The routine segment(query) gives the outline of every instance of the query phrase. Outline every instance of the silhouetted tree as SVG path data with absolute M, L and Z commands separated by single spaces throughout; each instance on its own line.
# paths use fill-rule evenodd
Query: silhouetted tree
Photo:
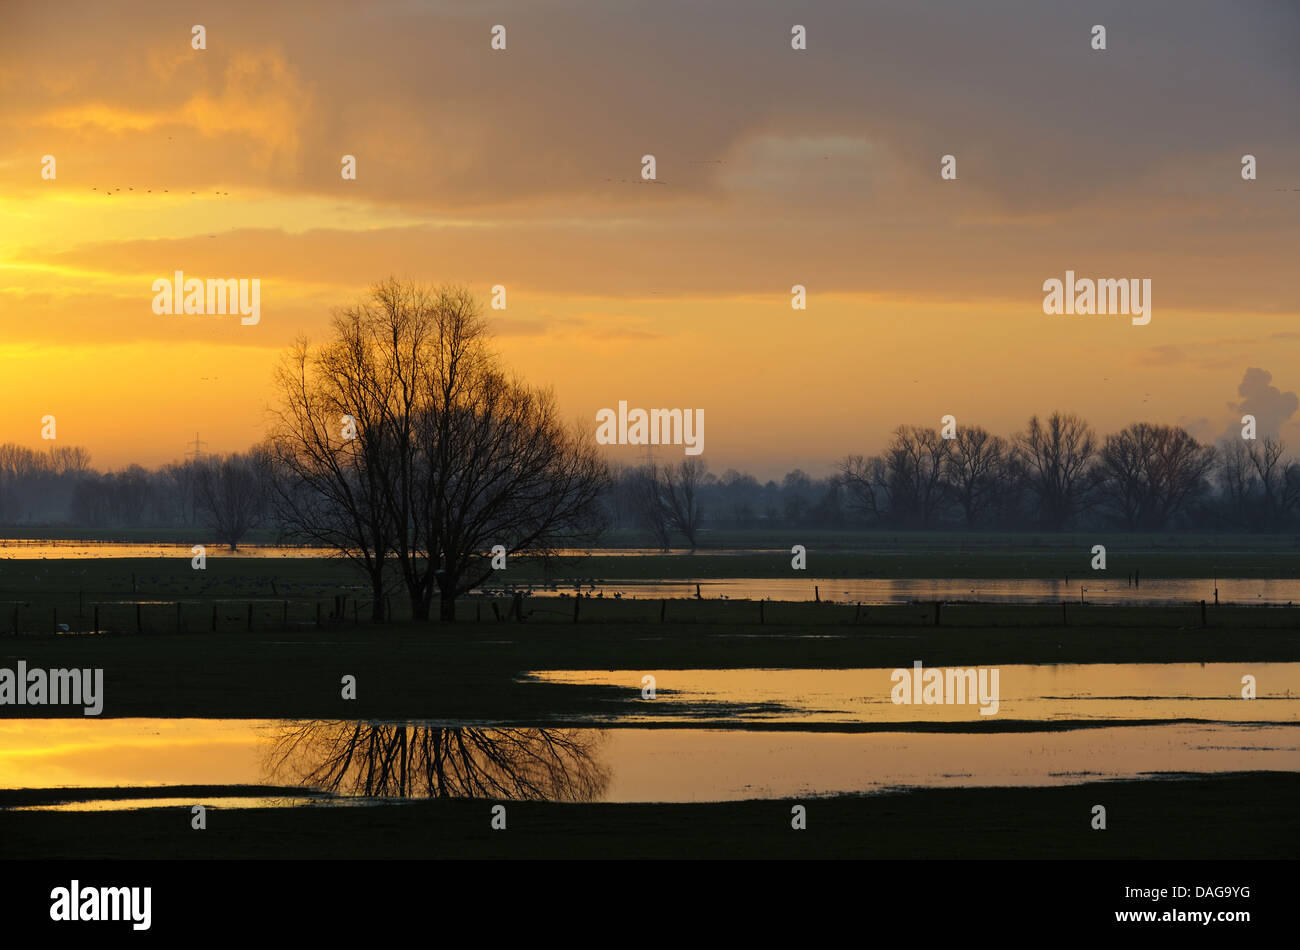
M 676 465 L 665 466 L 662 470 L 661 494 L 672 525 L 686 537 L 689 546 L 693 551 L 697 546 L 697 537 L 702 515 L 699 499 L 700 488 L 707 471 L 707 466 L 703 459 L 698 457 L 687 457 Z
M 1274 529 L 1282 527 L 1284 521 L 1300 504 L 1300 465 L 1284 457 L 1285 444 L 1276 438 L 1267 437 L 1261 441 L 1250 441 L 1247 453 L 1261 496 L 1265 525 Z
M 332 339 L 315 351 L 301 342 L 281 380 L 282 407 L 274 441 L 289 483 L 281 493 L 284 518 L 300 532 L 335 546 L 366 565 L 379 601 L 385 560 L 390 556 L 407 589 L 414 618 L 427 619 L 434 590 L 439 594 L 441 620 L 455 620 L 455 600 L 492 576 L 490 548 L 501 544 L 508 555 L 545 553 L 560 545 L 592 538 L 600 526 L 598 498 L 608 474 L 589 441 L 562 427 L 552 394 L 507 377 L 498 367 L 477 302 L 458 287 L 431 290 L 391 280 L 376 285 L 365 300 L 335 314 Z M 355 434 L 335 437 L 340 425 Z
M 889 488 L 891 522 L 900 527 L 930 529 L 938 518 L 947 499 L 947 492 L 943 476 L 950 450 L 950 440 L 944 440 L 936 429 L 917 426 L 898 426 L 884 454 Z
M 1007 465 L 1011 447 L 1005 440 L 978 426 L 963 426 L 958 428 L 943 464 L 943 475 L 950 495 L 962 510 L 965 526 L 969 529 L 975 527 L 986 513 L 997 503 L 999 493 L 1005 490 L 1013 474 Z
M 626 474 L 628 490 L 635 523 L 650 535 L 655 546 L 666 553 L 671 547 L 670 529 L 672 521 L 672 514 L 665 503 L 662 487 L 662 478 L 657 464 L 652 462 L 631 470 Z
M 208 528 L 233 551 L 250 530 L 263 522 L 267 513 L 269 466 L 267 453 L 254 450 L 246 455 L 233 454 L 228 456 L 205 458 L 194 466 L 194 486 L 197 508 L 206 518 Z
M 1212 471 L 1214 456 L 1213 449 L 1201 445 L 1187 432 L 1180 428 L 1136 422 L 1121 431 L 1106 437 L 1098 457 L 1097 485 L 1099 493 L 1124 526 L 1133 530 L 1160 530 L 1187 508 L 1207 487 L 1206 477 Z
M 1031 417 L 1025 431 L 1016 437 L 1016 445 L 1037 503 L 1040 524 L 1053 530 L 1063 530 L 1090 504 L 1092 484 L 1090 465 L 1096 451 L 1096 441 L 1091 427 L 1077 415 L 1054 412 L 1044 424 L 1035 416 Z

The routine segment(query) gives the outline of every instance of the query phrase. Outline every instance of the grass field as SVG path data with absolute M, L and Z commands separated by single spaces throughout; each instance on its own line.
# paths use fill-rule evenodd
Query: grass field
M 755 623 L 756 603 L 683 601 L 670 603 L 667 622 L 636 617 L 648 604 L 592 601 L 598 613 L 577 624 L 555 615 L 540 615 L 523 623 L 470 620 L 453 624 L 308 625 L 283 629 L 272 619 L 250 632 L 237 624 L 227 631 L 153 635 L 0 637 L 0 667 L 26 660 L 28 667 L 105 669 L 105 716 L 174 716 L 228 718 L 407 718 L 525 722 L 577 721 L 635 698 L 635 689 L 515 682 L 518 673 L 538 669 L 832 668 L 904 667 L 920 657 L 929 666 L 1065 663 L 1300 661 L 1299 608 L 1221 608 L 1209 611 L 1216 626 L 1200 628 L 1192 608 L 1075 608 L 1074 626 L 1060 627 L 1058 608 L 957 606 L 944 609 L 942 626 L 934 627 L 932 606 L 872 608 L 867 622 L 853 623 L 854 608 L 845 605 L 769 604 L 766 624 Z M 5 705 L 0 716 L 81 715 L 66 707 Z M 358 698 L 343 702 L 338 684 L 345 673 L 358 677 Z
M 790 548 L 798 543 L 808 550 L 808 574 L 825 577 L 904 578 L 1024 578 L 1057 579 L 1091 573 L 1092 546 L 1106 546 L 1109 576 L 1122 578 L 1136 571 L 1150 578 L 1300 578 L 1300 535 L 1136 534 L 1102 531 L 1058 534 L 845 531 L 703 532 L 698 552 L 633 557 L 600 555 L 551 558 L 545 563 L 515 559 L 504 573 L 506 581 L 521 583 L 574 578 L 671 579 L 695 577 L 777 577 L 790 575 Z M 92 541 L 205 543 L 211 563 L 231 556 L 202 531 L 144 530 L 105 532 Z M 0 530 L 0 537 L 63 539 L 86 534 L 56 528 L 10 528 Z M 622 532 L 601 539 L 602 548 L 640 548 L 646 539 Z M 248 538 L 246 544 L 273 544 L 275 536 L 263 531 Z M 188 570 L 188 555 L 177 563 Z
M 525 671 L 555 669 L 879 668 L 1029 664 L 1300 661 L 1300 607 L 1167 605 L 1159 606 L 789 603 L 707 599 L 522 598 L 522 618 L 507 618 L 512 599 L 475 594 L 459 600 L 457 623 L 413 622 L 399 590 L 392 592 L 395 621 L 368 623 L 369 588 L 356 568 L 338 559 L 229 557 L 210 547 L 206 571 L 193 571 L 189 558 L 0 559 L 0 666 L 104 669 L 104 716 L 423 721 L 585 727 L 636 710 L 637 689 L 519 681 Z M 1300 826 L 1300 774 L 1267 772 L 1040 788 L 928 789 L 808 800 L 808 831 L 790 830 L 790 800 L 705 804 L 509 803 L 509 831 L 490 831 L 488 801 L 471 800 L 211 811 L 206 832 L 190 831 L 188 809 L 71 813 L 0 812 L 5 853 L 77 858 L 622 857 L 1118 858 L 1290 857 Z M 987 536 L 886 536 L 847 534 L 786 542 L 809 545 L 809 577 L 1054 577 L 1085 572 L 1092 538 Z M 1294 538 L 1131 538 L 1107 539 L 1112 576 L 1136 567 L 1152 577 L 1295 577 L 1300 560 Z M 497 586 L 580 580 L 790 576 L 788 548 L 768 553 L 590 557 L 513 563 Z M 1051 729 L 1061 724 L 999 722 L 993 725 L 902 723 L 893 731 Z M 82 716 L 78 707 L 4 705 L 2 717 Z M 0 806 L 67 796 L 68 792 L 0 791 Z M 695 727 L 738 728 L 722 704 Z M 849 728 L 837 724 L 743 723 L 744 728 Z M 175 797 L 229 796 L 230 788 L 179 789 Z M 1108 831 L 1090 829 L 1091 807 L 1108 806 Z M 341 699 L 342 676 L 357 677 L 357 699 Z M 58 623 L 101 635 L 54 635 Z M 731 546 L 757 546 L 755 540 L 729 536 Z
M 610 804 L 506 803 L 507 829 L 492 831 L 489 801 L 455 799 L 355 807 L 311 806 L 269 809 L 209 810 L 206 831 L 190 830 L 190 808 L 178 807 L 120 812 L 0 812 L 0 831 L 7 854 L 49 859 L 396 858 L 959 858 L 1182 859 L 1186 858 L 1291 859 L 1300 836 L 1300 775 L 1289 773 L 1238 773 L 1140 782 L 1110 782 L 1046 788 L 921 789 L 887 794 L 704 804 Z M 214 787 L 150 791 L 195 801 L 232 792 Z M 791 807 L 797 801 L 807 808 L 807 830 L 791 829 Z M 1107 809 L 1107 829 L 1092 830 L 1092 808 L 1099 803 Z M 7 793 L 5 803 L 17 803 L 22 793 Z M 42 793 L 28 793 L 28 800 L 46 800 Z
M 310 624 L 330 618 L 337 595 L 347 597 L 340 620 L 366 620 L 372 595 L 361 571 L 348 561 L 330 558 L 246 558 L 209 555 L 205 570 L 193 570 L 189 556 L 168 558 L 0 559 L 0 632 L 52 632 L 64 623 L 73 631 L 159 632 L 244 629 L 260 627 Z M 551 582 L 563 590 L 578 579 L 587 587 L 615 578 L 657 580 L 690 577 L 791 577 L 786 554 L 735 554 L 729 555 L 610 556 L 554 559 L 545 567 L 538 562 L 517 562 L 491 579 L 495 588 Z M 941 569 L 934 553 L 919 549 L 889 559 L 889 572 L 873 569 L 873 555 L 853 553 L 810 555 L 809 589 L 819 577 L 878 577 L 977 576 L 977 569 L 999 577 L 1017 576 L 1005 562 L 997 571 L 972 553 L 969 564 L 948 563 Z M 1157 608 L 1140 622 L 1121 613 L 1093 614 L 1068 606 L 999 613 L 1009 608 L 950 605 L 943 609 L 950 622 L 981 625 L 1084 624 L 1105 615 L 1104 625 L 1200 625 L 1200 615 L 1191 607 Z M 815 623 L 852 621 L 923 625 L 933 606 L 863 608 L 825 606 Z M 1280 547 L 1266 552 L 1240 553 L 1227 576 L 1294 577 L 1300 558 Z M 721 601 L 691 601 L 689 608 L 674 604 L 666 609 L 677 622 L 749 623 L 759 619 L 759 607 L 730 607 Z M 656 622 L 662 606 L 657 600 L 611 602 L 583 598 L 580 618 Z M 1170 567 L 1165 574 L 1142 567 L 1142 577 L 1209 576 L 1209 554 L 1187 550 L 1144 559 Z M 573 600 L 533 598 L 527 603 L 534 619 L 572 619 Z M 409 619 L 412 612 L 395 577 L 386 598 L 393 619 Z M 1113 558 L 1108 572 L 1074 571 L 1075 581 L 1126 583 Z M 495 617 L 489 601 L 474 597 L 461 600 L 461 618 Z M 1059 550 L 1029 557 L 1020 567 L 1050 578 L 1046 565 L 1064 556 Z M 1254 615 L 1251 625 L 1268 626 L 1296 621 L 1284 611 Z M 787 607 L 761 607 L 764 622 L 795 622 Z M 1206 623 L 1228 625 L 1226 606 Z M 503 599 L 496 608 L 503 613 L 509 602 Z M 823 593 L 828 598 L 835 592 L 829 583 Z

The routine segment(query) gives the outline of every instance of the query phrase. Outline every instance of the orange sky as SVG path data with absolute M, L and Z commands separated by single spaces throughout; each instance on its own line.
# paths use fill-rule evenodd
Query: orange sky
M 955 4 L 829 3 L 805 15 L 810 48 L 789 49 L 790 16 L 782 4 L 600 4 L 569 0 L 554 4 L 273 4 L 4 5 L 0 38 L 0 440 L 40 446 L 41 416 L 55 414 L 60 442 L 87 445 L 99 467 L 174 460 L 199 431 L 213 452 L 243 449 L 262 434 L 272 363 L 299 332 L 319 336 L 331 311 L 388 274 L 425 281 L 507 286 L 508 310 L 491 314 L 505 358 L 533 382 L 552 385 L 567 416 L 593 425 L 596 409 L 618 405 L 704 408 L 709 466 L 776 476 L 797 465 L 821 475 L 844 453 L 877 451 L 896 423 L 936 424 L 943 413 L 1009 433 L 1034 412 L 1073 409 L 1106 431 L 1139 419 L 1185 424 L 1202 439 L 1220 436 L 1246 402 L 1266 416 L 1300 384 L 1300 298 L 1294 285 L 1300 199 L 1295 12 L 1207 7 L 1193 17 L 1109 5 L 1083 16 L 1045 9 L 1006 15 Z M 1138 328 L 1123 317 L 1044 316 L 1041 283 L 1070 269 L 1082 276 L 1152 279 L 1153 321 Z M 192 277 L 261 279 L 261 323 L 242 327 L 237 316 L 155 316 L 151 283 L 180 269 Z M 1237 392 L 1248 367 L 1267 369 L 1278 391 Z M 1109 49 L 1088 48 L 1092 21 L 1108 24 Z M 1241 181 L 1240 156 L 1256 154 L 1260 180 Z M 1298 445 L 1297 419 L 1278 409 L 1275 424 Z M 640 157 L 656 155 L 658 182 L 640 181 Z M 958 180 L 939 179 L 940 155 L 957 156 Z M 808 311 L 790 310 L 790 287 L 808 286 Z M 489 29 L 507 25 L 507 50 L 491 50 Z M 357 156 L 357 180 L 339 177 L 342 155 Z M 206 25 L 207 50 L 190 48 L 192 24 Z M 56 179 L 40 177 L 45 154 L 56 157 Z

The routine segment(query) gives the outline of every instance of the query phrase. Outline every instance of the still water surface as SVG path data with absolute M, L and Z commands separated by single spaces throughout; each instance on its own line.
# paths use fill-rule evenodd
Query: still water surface
M 58 808 L 140 808 L 166 804 L 259 807 L 300 805 L 317 792 L 351 803 L 436 796 L 570 801 L 690 802 L 874 792 L 897 787 L 1058 785 L 1103 779 L 1132 779 L 1159 772 L 1300 771 L 1300 663 L 1001 667 L 999 715 L 981 718 L 976 707 L 893 705 L 889 670 L 801 671 L 655 671 L 657 696 L 615 728 L 521 728 L 463 723 L 158 719 L 0 720 L 0 788 L 99 788 L 183 785 L 274 785 L 285 792 L 234 799 L 229 789 L 213 789 L 213 798 L 180 801 L 160 788 L 158 800 L 139 800 L 102 792 Z M 645 671 L 531 673 L 538 681 L 599 683 L 639 691 Z M 1057 731 L 980 731 L 987 719 L 1094 725 Z M 909 732 L 917 722 L 970 720 L 959 732 Z M 874 731 L 800 731 L 798 726 L 836 724 L 878 724 Z M 1255 675 L 1260 699 L 1240 699 L 1240 677 Z M 786 722 L 787 731 L 745 730 L 749 722 Z M 647 728 L 658 717 L 687 728 Z M 1109 725 L 1110 720 L 1156 720 L 1143 725 Z M 724 719 L 742 728 L 709 728 Z

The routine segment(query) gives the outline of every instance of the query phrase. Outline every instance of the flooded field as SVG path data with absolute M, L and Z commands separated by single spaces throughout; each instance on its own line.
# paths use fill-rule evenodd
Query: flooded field
M 340 556 L 335 548 L 272 544 L 241 544 L 234 553 L 219 543 L 199 538 L 191 543 L 140 542 L 121 542 L 86 540 L 12 539 L 0 540 L 0 559 L 46 559 L 190 557 L 192 544 L 205 544 L 211 556 L 224 556 L 247 558 L 315 558 Z M 638 557 L 668 555 L 725 556 L 779 552 L 784 549 L 734 548 L 700 550 L 692 552 L 688 549 L 671 549 L 667 551 L 651 548 L 620 547 L 616 548 L 562 549 L 553 552 L 556 557 Z
M 1217 588 L 1219 603 L 1280 605 L 1300 603 L 1300 579 L 1255 579 L 1207 578 L 1142 580 L 1139 586 L 1128 585 L 1125 578 L 1098 581 L 1023 579 L 881 579 L 768 577 L 764 578 L 694 578 L 661 582 L 607 580 L 582 585 L 583 594 L 651 599 L 694 598 L 698 595 L 707 599 L 807 601 L 874 604 L 899 604 L 934 601 L 1027 604 L 1068 602 L 1100 605 L 1214 602 Z M 546 589 L 528 588 L 534 596 L 572 595 L 573 586 Z
M 1065 723 L 1105 720 L 1205 720 L 1227 723 L 1300 723 L 1300 663 L 1171 663 L 1167 664 L 1003 665 L 987 684 L 995 687 L 996 711 L 982 713 L 975 691 L 963 702 L 935 704 L 893 702 L 894 671 L 881 669 L 817 670 L 788 669 L 556 671 L 532 672 L 526 677 L 537 682 L 622 687 L 635 696 L 642 696 L 647 675 L 654 677 L 655 697 L 635 704 L 637 712 L 628 715 L 620 703 L 619 721 L 670 722 L 724 716 L 735 722 L 854 723 L 963 722 L 978 724 L 1001 720 Z M 1242 699 L 1244 676 L 1255 677 L 1256 699 Z
M 657 696 L 613 728 L 515 728 L 467 723 L 184 719 L 14 720 L 0 722 L 0 789 L 69 789 L 67 802 L 43 800 L 40 807 L 107 810 L 203 803 L 216 807 L 284 807 L 302 805 L 312 793 L 346 801 L 440 797 L 623 802 L 699 802 L 874 792 L 903 787 L 1040 786 L 1177 773 L 1300 771 L 1300 663 L 1008 666 L 999 669 L 1000 709 L 995 717 L 980 717 L 977 706 L 899 705 L 890 700 L 891 670 L 685 670 L 532 673 L 537 682 L 602 684 L 640 690 L 645 675 L 655 676 Z M 177 786 L 278 786 L 284 794 L 179 798 L 162 793 L 148 800 L 105 792 L 88 797 L 70 790 Z M 926 722 L 967 721 L 970 727 L 946 732 L 915 731 Z M 1241 676 L 1257 679 L 1259 699 L 1240 699 Z M 707 727 L 724 708 L 736 728 Z M 1033 722 L 1090 727 L 1038 732 Z M 982 730 L 988 719 L 1013 720 L 1005 731 Z M 789 729 L 744 728 L 783 721 Z M 679 728 L 648 728 L 648 723 L 669 721 Z M 880 725 L 880 729 L 850 731 L 852 724 Z

